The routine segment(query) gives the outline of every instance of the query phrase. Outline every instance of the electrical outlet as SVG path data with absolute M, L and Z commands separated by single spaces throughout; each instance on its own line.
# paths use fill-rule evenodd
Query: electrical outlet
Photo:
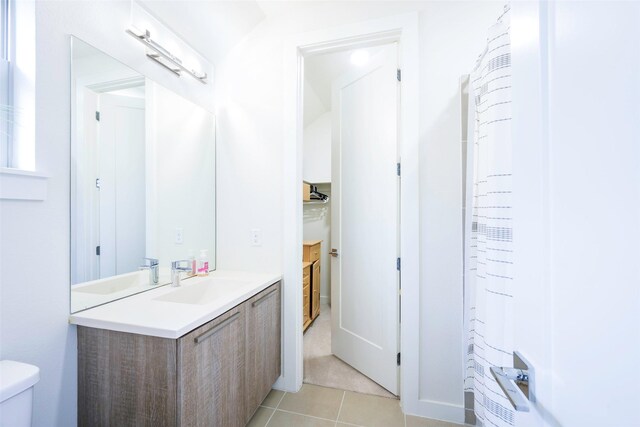
M 262 236 L 261 229 L 255 228 L 251 230 L 251 242 L 252 246 L 261 246 L 262 244 Z
M 184 242 L 183 228 L 179 227 L 180 228 L 176 228 L 175 237 L 175 244 L 183 244 Z

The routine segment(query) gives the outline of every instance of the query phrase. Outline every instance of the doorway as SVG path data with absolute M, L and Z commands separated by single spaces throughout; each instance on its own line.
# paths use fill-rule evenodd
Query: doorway
M 402 73 L 402 82 L 400 86 L 399 151 L 402 167 L 400 213 L 400 243 L 402 283 L 400 322 L 400 349 L 402 360 L 400 368 L 399 392 L 404 410 L 409 413 L 421 413 L 421 402 L 419 398 L 419 283 L 419 206 L 418 183 L 419 179 L 418 84 L 418 14 L 410 13 L 296 35 L 286 39 L 284 49 L 284 127 L 285 131 L 283 149 L 283 270 L 283 374 L 274 386 L 278 389 L 293 392 L 300 390 L 303 383 L 303 308 L 300 302 L 303 297 L 303 273 L 301 268 L 303 231 L 302 185 L 303 179 L 303 93 L 305 61 L 316 55 L 398 42 L 398 59 Z
M 303 326 L 306 332 L 304 339 L 304 381 L 308 383 L 392 398 L 398 394 L 399 302 L 399 241 L 398 100 L 400 77 L 398 71 L 397 46 L 395 42 L 365 48 L 349 49 L 305 58 L 303 113 L 303 176 L 306 190 L 303 205 Z

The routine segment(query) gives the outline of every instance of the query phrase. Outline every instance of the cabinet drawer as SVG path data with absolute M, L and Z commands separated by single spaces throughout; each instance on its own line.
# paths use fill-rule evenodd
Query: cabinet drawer
M 303 245 L 303 261 L 312 262 L 316 261 L 320 259 L 321 243 L 319 243 L 312 245 Z

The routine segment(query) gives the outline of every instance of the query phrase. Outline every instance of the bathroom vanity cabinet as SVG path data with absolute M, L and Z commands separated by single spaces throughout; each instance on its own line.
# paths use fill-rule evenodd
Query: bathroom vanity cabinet
M 242 427 L 248 422 L 279 376 L 281 367 L 281 309 L 280 286 L 278 282 L 219 316 L 177 339 L 172 339 L 78 326 L 78 426 L 197 426 Z

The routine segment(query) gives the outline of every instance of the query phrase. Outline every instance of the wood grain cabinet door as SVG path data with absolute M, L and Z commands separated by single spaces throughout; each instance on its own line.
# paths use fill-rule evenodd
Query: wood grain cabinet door
M 78 427 L 174 427 L 176 423 L 176 340 L 78 326 Z
M 245 317 L 244 312 L 245 304 L 241 304 L 215 319 L 178 339 L 178 403 L 180 426 L 213 427 L 245 427 L 245 400 L 244 396 L 245 384 Z
M 321 284 L 320 277 L 320 261 L 318 260 L 313 263 L 312 278 L 311 280 L 312 284 L 312 293 L 311 297 L 312 303 L 312 319 L 315 319 L 320 313 L 320 288 Z
M 276 283 L 246 302 L 246 334 L 247 340 L 246 363 L 247 367 L 246 388 L 246 406 L 247 410 L 245 420 L 248 422 L 257 408 L 268 394 L 281 372 L 281 302 L 280 283 Z

